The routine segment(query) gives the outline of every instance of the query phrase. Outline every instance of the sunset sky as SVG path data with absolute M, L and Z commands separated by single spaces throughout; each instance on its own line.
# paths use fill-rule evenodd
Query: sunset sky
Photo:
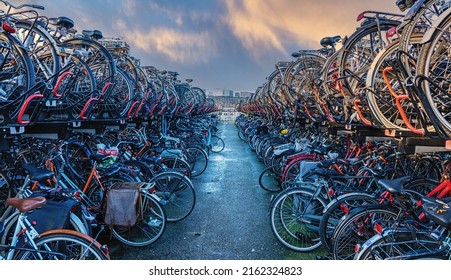
M 16 3 L 42 4 L 46 9 L 40 13 L 49 17 L 66 16 L 72 18 L 78 31 L 85 29 L 98 29 L 107 37 L 115 36 L 122 37 L 131 45 L 131 55 L 140 59 L 142 65 L 151 65 L 161 69 L 180 72 L 180 79 L 194 78 L 193 85 L 208 89 L 218 88 L 252 92 L 265 81 L 266 76 L 273 72 L 276 61 L 292 61 L 290 53 L 303 49 L 320 49 L 319 41 L 322 37 L 337 35 L 343 36 L 352 34 L 358 24 L 355 19 L 359 13 L 365 10 L 385 11 L 395 13 L 401 13 L 395 4 L 396 0 L 212 0 L 49 0 L 9 0 Z

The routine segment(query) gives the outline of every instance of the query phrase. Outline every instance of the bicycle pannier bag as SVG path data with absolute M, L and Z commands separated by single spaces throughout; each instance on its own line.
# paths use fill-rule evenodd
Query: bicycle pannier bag
M 143 183 L 137 182 L 119 182 L 112 185 L 108 192 L 106 206 L 105 221 L 106 225 L 115 226 L 133 227 L 142 217 L 141 210 L 141 201 L 140 188 Z

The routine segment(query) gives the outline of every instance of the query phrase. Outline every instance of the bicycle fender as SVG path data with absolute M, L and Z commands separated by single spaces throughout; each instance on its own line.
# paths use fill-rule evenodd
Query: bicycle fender
M 451 14 L 451 9 L 446 9 L 433 23 L 433 24 L 427 31 L 424 35 L 420 44 L 424 44 L 429 42 L 432 38 L 439 25 Z

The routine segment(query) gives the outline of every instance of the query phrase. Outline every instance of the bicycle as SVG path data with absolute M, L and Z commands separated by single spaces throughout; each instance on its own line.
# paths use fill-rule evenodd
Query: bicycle
M 109 189 L 114 183 L 127 181 L 130 182 L 138 182 L 128 175 L 130 172 L 120 172 L 120 168 L 113 167 L 109 168 L 101 168 L 98 164 L 108 161 L 109 156 L 95 155 L 91 155 L 90 159 L 94 161 L 93 165 L 82 188 L 78 187 L 77 183 L 72 180 L 66 172 L 66 161 L 63 155 L 64 146 L 69 144 L 63 141 L 55 148 L 53 157 L 54 163 L 50 162 L 51 165 L 56 163 L 59 168 L 56 181 L 56 185 L 73 194 L 92 212 L 90 215 L 96 217 L 93 224 L 102 230 L 109 227 L 113 236 L 123 243 L 130 246 L 145 246 L 153 243 L 161 237 L 166 227 L 166 212 L 161 204 L 161 200 L 155 193 L 155 183 L 147 183 L 139 184 L 141 196 L 142 196 L 141 209 L 142 216 L 138 223 L 132 227 L 125 228 L 120 226 L 105 226 L 103 219 L 106 206 L 106 197 Z M 99 173 L 102 172 L 102 177 Z
M 10 198 L 5 201 L 5 204 L 15 208 L 20 212 L 19 216 L 11 243 L 7 245 L 4 244 L 0 245 L 0 251 L 4 253 L 0 254 L 0 259 L 7 260 L 101 260 L 105 260 L 109 259 L 107 246 L 101 244 L 91 237 L 82 233 L 66 229 L 52 230 L 41 233 L 38 233 L 34 227 L 35 224 L 27 219 L 27 213 L 31 211 L 39 211 L 39 208 L 46 204 L 45 197 L 35 197 L 31 198 Z

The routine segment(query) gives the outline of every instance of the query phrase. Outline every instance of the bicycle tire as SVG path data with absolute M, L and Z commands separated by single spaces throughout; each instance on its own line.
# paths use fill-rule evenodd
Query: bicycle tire
M 335 260 L 349 260 L 354 258 L 356 245 L 364 242 L 376 234 L 373 227 L 376 222 L 383 228 L 390 227 L 393 222 L 397 221 L 399 214 L 399 210 L 388 205 L 382 204 L 365 206 L 356 208 L 342 218 L 332 234 L 332 255 Z
M 2 53 L 6 50 L 6 54 L 7 55 L 3 54 L 3 61 L 9 61 L 7 69 L 1 69 L 2 73 L 2 79 L 9 78 L 11 73 L 12 78 L 16 79 L 20 77 L 20 82 L 23 83 L 18 86 L 23 86 L 23 90 L 28 90 L 34 86 L 36 82 L 36 74 L 34 70 L 34 66 L 32 61 L 28 55 L 26 50 L 20 41 L 13 36 L 5 32 L 0 34 L 0 41 L 9 43 L 8 44 L 0 48 L 0 52 Z M 22 75 L 15 75 L 11 72 L 5 70 L 17 70 Z M 12 88 L 6 91 L 13 92 Z M 3 83 L 3 79 L 1 82 Z
M 271 204 L 270 211 L 270 219 L 271 229 L 278 241 L 291 250 L 299 252 L 309 252 L 321 247 L 321 242 L 319 236 L 318 227 L 322 213 L 327 203 L 319 196 L 315 196 L 315 189 L 302 187 L 298 188 L 294 187 L 281 192 L 275 197 Z
M 122 243 L 129 246 L 138 247 L 147 246 L 157 241 L 163 234 L 166 228 L 167 222 L 166 224 L 167 218 L 164 208 L 157 199 L 152 194 L 146 193 L 142 193 L 142 217 L 137 224 L 131 227 L 113 226 L 111 227 L 112 235 Z
M 417 11 L 412 15 L 413 17 L 409 19 L 410 22 L 403 27 L 401 31 L 399 50 L 408 52 L 411 42 L 411 37 L 418 35 L 422 37 L 428 30 L 432 25 L 437 18 L 449 7 L 449 3 L 446 1 L 424 1 Z M 402 56 L 401 61 L 405 66 L 406 71 L 408 76 L 412 76 L 413 69 L 411 69 L 408 56 Z
M 395 229 L 385 230 L 382 234 L 378 234 L 372 237 L 359 247 L 359 250 L 353 259 L 358 260 L 403 260 L 426 259 L 437 258 L 441 259 L 446 256 L 445 251 L 440 245 L 441 242 L 430 233 L 430 231 L 415 231 L 415 229 L 404 229 Z
M 57 102 L 53 108 L 48 110 L 47 119 L 61 119 L 61 115 L 66 116 L 60 112 L 68 113 L 67 119 L 75 120 L 83 118 L 85 119 L 89 119 L 93 109 L 87 109 L 86 104 L 97 92 L 96 79 L 87 62 L 75 56 L 64 54 L 60 56 L 62 62 L 65 66 L 66 72 L 69 71 L 73 74 L 62 80 L 58 88 L 58 93 L 63 96 L 60 97 L 61 102 Z
M 161 160 L 161 162 L 168 170 L 166 171 L 172 171 L 181 173 L 191 179 L 192 175 L 191 174 L 191 168 L 189 163 L 185 160 L 181 158 L 177 157 L 166 157 Z
M 8 207 L 3 203 L 9 198 L 12 197 L 12 186 L 8 176 L 2 171 L 0 171 L 0 221 L 3 221 L 3 215 Z
M 447 16 L 438 24 L 430 41 L 424 44 L 421 50 L 418 60 L 417 75 L 427 77 L 440 86 L 435 86 L 425 79 L 421 84 L 421 87 L 424 92 L 425 98 L 423 98 L 423 106 L 434 125 L 444 132 L 448 139 L 451 134 L 451 119 L 449 116 L 449 110 L 448 106 L 444 106 L 448 101 L 449 95 L 446 89 L 449 85 L 450 72 L 448 68 L 449 59 L 447 57 L 447 52 L 442 49 L 451 43 L 446 40 L 446 34 L 448 34 L 451 28 L 451 16 Z
M 4 222 L 4 229 L 1 235 L 0 240 L 1 244 L 10 244 L 11 239 L 17 224 L 17 221 L 19 217 L 20 212 L 13 212 Z M 69 220 L 69 227 L 68 229 L 76 231 L 85 234 L 89 236 L 91 235 L 92 231 L 91 225 L 85 220 L 84 220 L 73 213 L 70 213 Z
M 12 122 L 16 122 L 20 111 L 27 97 L 28 92 L 36 83 L 36 76 L 33 63 L 26 51 L 21 42 L 13 36 L 5 32 L 0 33 L 0 42 L 4 42 L 0 49 L 0 55 L 3 61 L 0 71 L 2 75 L 0 82 L 0 101 L 7 101 L 7 107 L 4 113 L 0 115 L 5 120 L 7 115 Z
M 375 204 L 377 202 L 374 196 L 370 194 L 360 193 L 349 193 L 340 196 L 331 201 L 326 207 L 321 218 L 319 226 L 319 233 L 322 246 L 328 253 L 332 253 L 332 235 L 335 228 L 343 216 L 353 209 L 365 203 Z
M 101 245 L 92 238 L 81 233 L 69 230 L 53 230 L 44 233 L 38 238 L 34 240 L 38 250 L 45 251 L 38 254 L 36 251 L 31 250 L 27 251 L 21 250 L 18 254 L 16 259 L 21 260 L 55 260 L 59 259 L 66 260 L 108 260 L 109 256 L 101 249 Z M 46 251 L 50 253 L 45 253 Z
M 306 157 L 304 158 L 300 158 L 291 161 L 286 165 L 282 174 L 282 188 L 284 188 L 291 182 L 297 181 L 296 180 L 296 178 L 300 175 L 301 169 L 301 162 L 315 162 L 315 160 L 311 157 Z
M 337 59 L 341 56 L 340 52 L 344 49 L 339 50 L 334 52 L 326 61 L 321 72 L 321 79 L 322 81 L 320 94 L 321 92 L 320 98 L 325 101 L 325 105 L 327 109 L 328 114 L 338 123 L 345 123 L 347 113 L 345 104 L 346 102 L 345 97 L 341 90 L 341 81 L 337 80 L 338 76 L 338 66 Z
M 271 192 L 278 192 L 282 190 L 281 187 L 280 177 L 281 175 L 281 167 L 278 163 L 277 165 L 271 166 L 268 167 L 263 170 L 259 176 L 259 183 L 260 187 L 266 191 Z
M 177 222 L 183 220 L 191 214 L 196 204 L 196 194 L 191 180 L 183 174 L 176 172 L 166 171 L 168 172 L 162 172 L 154 176 L 148 183 L 155 183 L 155 194 L 161 199 L 160 203 L 163 205 L 166 215 L 167 222 Z
M 243 141 L 247 141 L 247 140 L 242 129 L 239 127 L 238 128 L 238 135 L 239 139 L 241 139 Z
M 210 140 L 211 146 L 210 151 L 214 153 L 218 153 L 222 152 L 225 148 L 225 144 L 224 140 L 220 137 L 215 135 L 212 135 Z
M 374 126 L 378 126 L 385 129 L 394 129 L 402 131 L 410 131 L 409 129 L 403 121 L 396 103 L 396 99 L 392 95 L 382 76 L 383 70 L 390 66 L 397 54 L 399 49 L 399 40 L 393 42 L 378 53 L 372 62 L 367 74 L 366 81 L 366 86 L 368 89 L 366 96 L 368 101 L 368 104 L 374 119 L 378 121 L 378 124 L 373 122 Z M 417 119 L 419 116 L 411 100 L 405 100 L 400 102 L 409 119 L 408 119 L 412 125 L 421 126 L 421 122 Z M 387 77 L 390 81 L 391 85 L 401 96 L 402 93 L 401 86 L 398 82 L 397 77 L 392 71 L 387 72 Z M 414 37 L 412 43 L 414 46 L 418 46 L 421 39 L 420 37 Z M 415 128 L 419 129 L 422 127 L 417 127 Z
M 208 163 L 208 156 L 207 152 L 203 149 L 196 146 L 192 146 L 185 149 L 184 150 L 184 154 L 185 154 L 187 158 L 187 162 L 190 164 L 191 168 L 191 176 L 194 177 L 200 176 L 206 170 Z
M 58 77 L 57 73 L 59 72 L 61 67 L 60 62 L 60 52 L 57 46 L 57 43 L 54 38 L 45 28 L 38 24 L 22 20 L 15 22 L 16 34 L 17 38 L 22 41 L 24 45 L 29 51 L 29 55 L 33 62 L 36 77 L 49 82 L 53 86 L 57 83 Z
M 340 56 L 337 61 L 339 62 L 339 72 L 341 77 L 346 77 L 342 79 L 344 87 L 347 91 L 347 96 L 355 96 L 355 87 L 357 86 L 355 77 L 360 77 L 366 74 L 372 61 L 374 60 L 374 56 L 382 50 L 381 46 L 378 45 L 378 42 L 384 43 L 385 36 L 384 32 L 388 31 L 390 28 L 399 26 L 399 22 L 382 22 L 378 25 L 374 22 L 358 28 L 346 41 L 341 52 Z M 358 54 L 368 54 L 368 52 L 364 52 L 363 50 L 365 46 L 358 43 L 365 42 L 371 43 L 372 46 L 377 46 L 376 50 L 371 50 L 368 56 L 363 56 Z M 352 69 L 348 68 L 351 64 L 354 68 Z M 370 37 L 365 40 L 363 40 L 366 36 Z M 383 35 L 381 39 L 379 35 Z M 352 57 L 353 61 L 349 61 Z M 348 75 L 352 72 L 352 76 Z M 376 39 L 380 40 L 376 41 Z

